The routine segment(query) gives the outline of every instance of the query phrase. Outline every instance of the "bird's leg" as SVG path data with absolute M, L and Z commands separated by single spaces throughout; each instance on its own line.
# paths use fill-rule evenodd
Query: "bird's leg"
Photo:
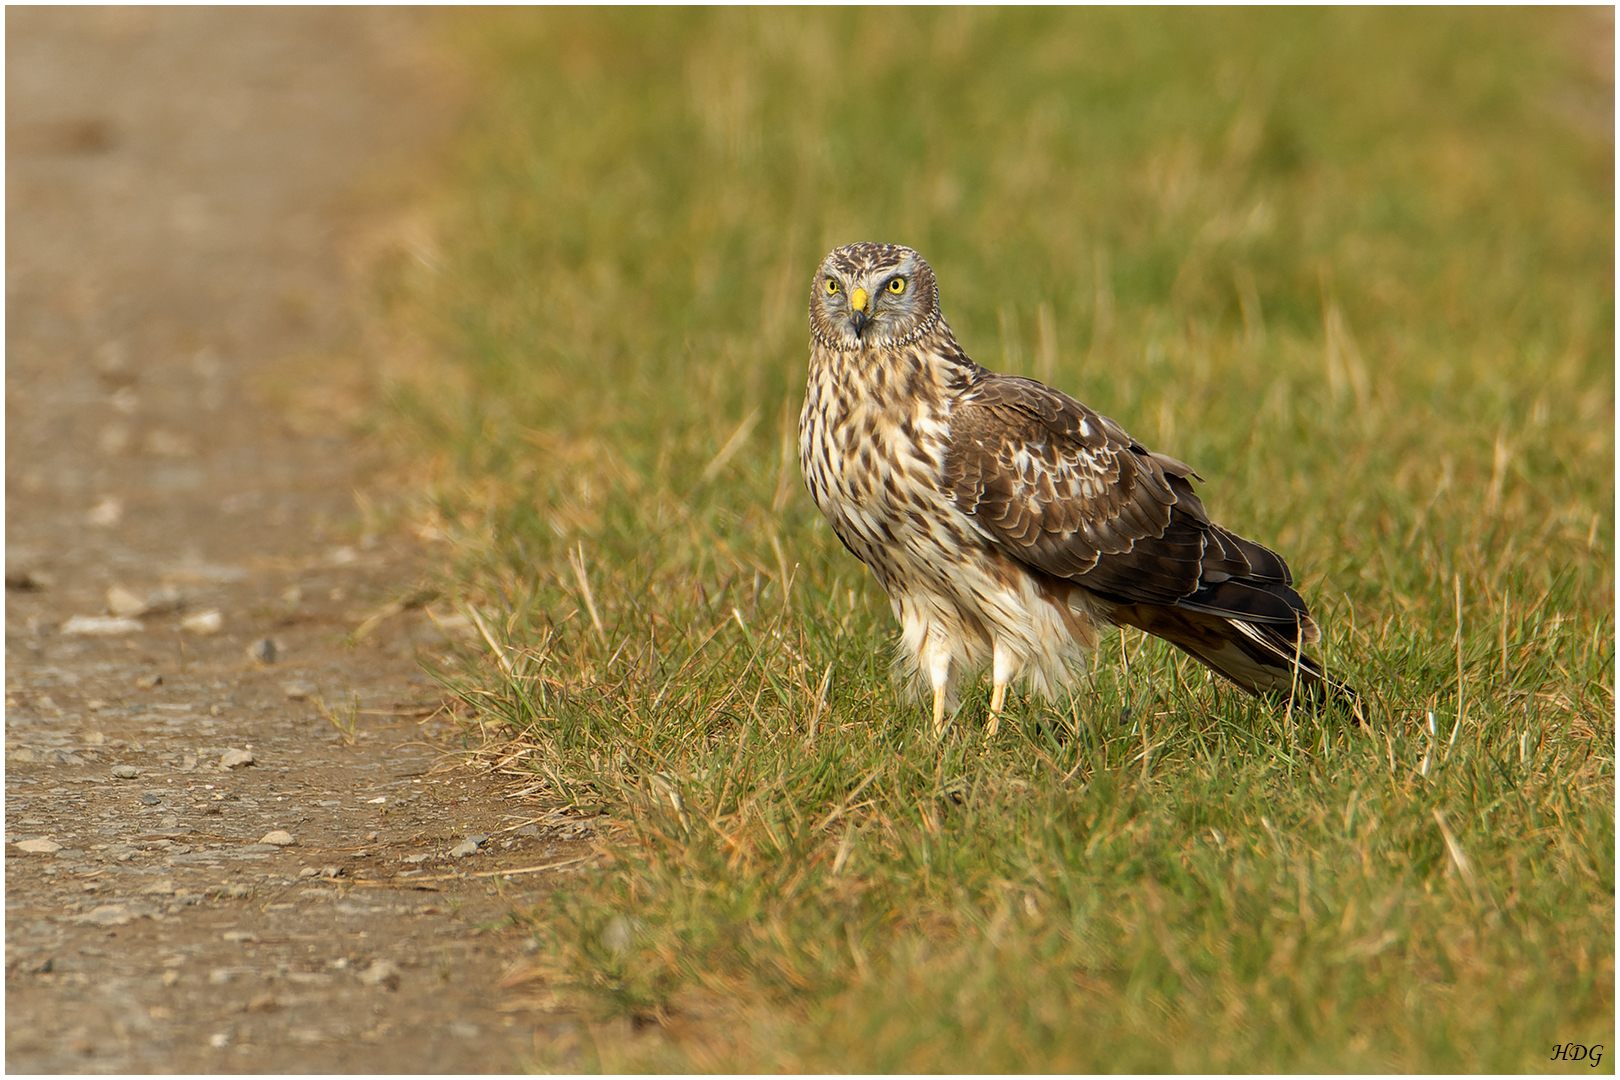
M 999 729 L 1000 715 L 1005 699 L 1007 686 L 1016 672 L 1017 660 L 999 638 L 994 645 L 993 674 L 993 690 L 990 708 L 990 714 L 985 733 L 987 737 L 993 737 Z
M 935 627 L 930 633 L 929 650 L 929 672 L 934 694 L 933 727 L 936 738 L 943 737 L 945 704 L 949 689 L 952 658 L 950 643 Z
M 990 710 L 990 715 L 986 730 L 986 736 L 994 736 L 999 729 L 1000 715 L 1006 692 L 1006 683 L 996 683 L 993 688 Z

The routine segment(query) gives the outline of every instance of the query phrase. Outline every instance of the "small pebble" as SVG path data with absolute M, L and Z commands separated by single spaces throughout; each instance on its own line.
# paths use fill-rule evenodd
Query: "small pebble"
M 217 609 L 210 609 L 185 616 L 180 623 L 182 629 L 190 633 L 198 635 L 210 635 L 219 632 L 223 626 L 223 616 Z
M 135 618 L 147 612 L 148 605 L 146 601 L 123 586 L 114 584 L 107 589 L 107 608 L 111 615 L 128 618 Z
M 299 681 L 283 684 L 282 690 L 286 698 L 297 701 L 304 700 L 313 696 L 317 693 L 317 688 L 313 683 Z
M 159 805 L 162 801 L 161 797 L 155 794 L 148 793 L 141 796 L 140 801 L 143 805 L 152 806 Z
M 77 922 L 103 926 L 123 926 L 138 918 L 151 918 L 155 914 L 153 909 L 139 905 L 109 904 L 96 907 L 88 913 L 77 918 Z
M 86 521 L 89 525 L 101 527 L 111 526 L 120 520 L 123 510 L 122 501 L 115 497 L 109 496 L 102 499 L 86 513 Z
M 145 613 L 149 615 L 153 614 L 178 611 L 184 605 L 184 597 L 178 590 L 172 587 L 166 586 L 156 590 L 149 594 L 145 601 Z
M 401 979 L 401 973 L 397 966 L 385 960 L 374 960 L 368 968 L 360 974 L 361 981 L 367 985 L 376 986 L 381 986 L 389 990 L 397 990 Z
M 111 773 L 115 778 L 124 779 L 134 779 L 139 775 L 139 771 L 134 765 L 116 765 L 111 769 Z
M 258 843 L 283 847 L 295 845 L 296 841 L 292 834 L 284 830 L 273 830 L 262 837 Z
M 278 654 L 277 648 L 273 640 L 269 638 L 264 638 L 249 645 L 245 651 L 250 659 L 257 663 L 268 665 L 276 662 Z
M 255 760 L 254 753 L 250 750 L 232 748 L 225 751 L 222 755 L 219 763 L 221 768 L 230 769 L 238 768 L 253 764 Z
M 455 858 L 463 858 L 476 853 L 482 843 L 488 839 L 487 835 L 469 836 L 450 851 L 450 855 Z
M 83 616 L 75 615 L 60 627 L 60 632 L 65 635 L 92 636 L 114 636 L 141 632 L 143 628 L 138 620 L 113 616 Z
M 161 673 L 151 673 L 139 677 L 135 680 L 135 684 L 138 689 L 149 690 L 154 688 L 162 684 L 163 680 Z
M 16 843 L 14 846 L 27 853 L 44 854 L 53 854 L 63 849 L 61 845 L 47 838 L 37 838 Z
M 42 591 L 49 588 L 54 582 L 52 576 L 39 570 L 26 568 L 14 570 L 8 568 L 5 572 L 5 589 L 23 592 Z
M 121 340 L 114 339 L 103 342 L 95 351 L 94 364 L 98 377 L 111 387 L 118 387 L 132 385 L 138 381 L 138 375 L 130 370 L 128 346 Z

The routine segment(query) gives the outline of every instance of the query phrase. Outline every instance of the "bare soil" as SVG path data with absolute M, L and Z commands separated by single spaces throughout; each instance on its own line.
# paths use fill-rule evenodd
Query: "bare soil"
M 335 426 L 293 425 L 261 395 L 280 373 L 334 365 L 360 338 L 347 251 L 406 195 L 455 124 L 454 82 L 434 59 L 435 14 L 348 8 L 40 8 L 7 9 L 6 638 L 6 1069 L 18 1072 L 507 1072 L 535 1059 L 566 1060 L 579 1035 L 568 1017 L 530 1010 L 501 986 L 504 962 L 522 946 L 506 915 L 556 885 L 590 848 L 588 823 L 541 820 L 444 754 L 453 726 L 418 658 L 444 648 L 447 632 L 407 599 L 432 562 L 408 537 L 370 534 L 353 492 L 367 482 L 368 451 Z M 75 619 L 151 599 L 151 609 L 105 635 L 70 633 Z M 482 836 L 476 854 L 451 856 L 469 836 Z M 224 764 L 230 750 L 251 751 L 251 765 Z M 260 842 L 282 830 L 294 844 Z

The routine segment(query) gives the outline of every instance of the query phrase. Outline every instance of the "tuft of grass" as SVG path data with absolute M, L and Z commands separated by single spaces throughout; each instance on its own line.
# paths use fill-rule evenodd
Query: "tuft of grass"
M 351 699 L 346 708 L 332 709 L 320 694 L 314 697 L 313 703 L 320 714 L 340 735 L 345 745 L 353 746 L 359 737 L 360 697 L 358 691 L 350 691 Z
M 487 12 L 454 25 L 484 84 L 434 234 L 380 276 L 378 297 L 397 332 L 387 433 L 428 477 L 421 530 L 447 541 L 449 585 L 479 635 L 445 664 L 470 718 L 528 739 L 514 761 L 542 802 L 604 820 L 613 858 L 531 914 L 542 978 L 605 1026 L 573 1065 L 763 1071 L 1502 1071 L 1540 1068 L 1554 1042 L 1613 1043 L 1614 796 L 1612 72 L 1584 50 L 1602 15 L 1546 10 L 672 10 Z M 979 362 L 1053 382 L 1200 470 L 1217 519 L 1285 553 L 1324 627 L 1324 659 L 1369 697 L 1369 731 L 1253 703 L 1168 648 L 1133 633 L 1107 638 L 1086 681 L 1055 709 L 1023 701 L 994 741 L 981 734 L 988 689 L 976 686 L 943 742 L 887 679 L 893 629 L 881 591 L 838 544 L 802 491 L 795 454 L 809 276 L 826 249 L 859 238 L 906 242 L 936 266 L 948 319 Z M 663 1036 L 621 1039 L 624 1019 Z

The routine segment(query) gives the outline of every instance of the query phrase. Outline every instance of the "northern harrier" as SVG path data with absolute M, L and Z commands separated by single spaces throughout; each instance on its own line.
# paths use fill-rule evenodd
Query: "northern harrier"
M 1149 451 L 1108 418 L 1034 380 L 987 371 L 965 355 L 940 311 L 935 273 L 915 251 L 901 246 L 859 242 L 830 252 L 814 277 L 810 313 L 812 343 L 807 395 L 800 421 L 800 463 L 814 500 L 846 547 L 869 566 L 886 590 L 903 633 L 896 665 L 918 686 L 932 687 L 934 731 L 941 732 L 962 673 L 991 662 L 993 685 L 989 733 L 996 731 L 1008 684 L 1021 677 L 1047 699 L 1072 682 L 1073 668 L 1098 641 L 1098 622 L 1135 627 L 1168 641 L 1252 694 L 1285 697 L 1295 692 L 1356 698 L 1301 650 L 1320 635 L 1280 556 L 1213 523 L 1192 487 L 1193 469 L 1172 457 Z

